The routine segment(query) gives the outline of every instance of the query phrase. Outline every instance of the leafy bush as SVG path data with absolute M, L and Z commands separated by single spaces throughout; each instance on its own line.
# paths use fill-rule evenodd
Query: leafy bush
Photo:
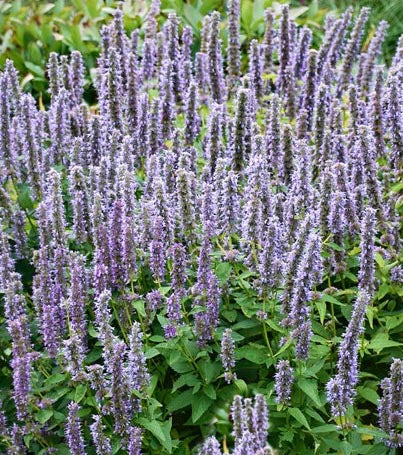
M 369 12 L 364 8 L 354 17 L 350 8 L 337 18 L 326 14 L 322 40 L 309 30 L 305 7 L 291 8 L 277 4 L 265 11 L 265 2 L 229 2 L 227 13 L 219 1 L 161 3 L 155 0 L 147 10 L 140 1 L 117 9 L 97 1 L 37 4 L 37 11 L 3 3 L 4 13 L 19 18 L 5 22 L 3 46 L 9 57 L 0 76 L 0 248 L 1 254 L 0 285 L 3 308 L 0 319 L 1 374 L 0 447 L 1 453 L 176 454 L 375 454 L 394 453 L 402 443 L 402 286 L 403 276 L 400 229 L 403 153 L 402 120 L 402 40 L 389 68 L 378 64 L 387 25 L 381 22 L 369 40 L 365 29 Z M 21 24 L 30 14 L 41 26 Z M 72 11 L 78 11 L 72 28 L 68 25 Z

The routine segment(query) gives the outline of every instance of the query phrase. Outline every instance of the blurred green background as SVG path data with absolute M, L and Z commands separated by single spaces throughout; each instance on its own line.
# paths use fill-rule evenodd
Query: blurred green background
M 7 58 L 12 59 L 20 72 L 23 86 L 37 97 L 43 96 L 46 88 L 45 67 L 50 52 L 68 53 L 74 49 L 79 50 L 83 55 L 88 70 L 94 67 L 98 53 L 99 33 L 101 26 L 110 21 L 118 2 L 110 0 L 77 0 L 31 1 L 22 0 L 6 1 L 0 0 L 0 69 Z M 385 58 L 388 64 L 392 56 L 399 36 L 403 30 L 403 13 L 402 0 L 362 0 L 358 1 L 336 0 L 313 1 L 305 0 L 290 0 L 291 14 L 300 24 L 309 24 L 314 33 L 315 45 L 320 42 L 323 32 L 324 19 L 328 13 L 337 16 L 349 6 L 353 6 L 356 11 L 363 6 L 371 6 L 371 13 L 366 40 L 370 38 L 380 20 L 385 19 L 390 25 L 383 49 Z M 193 27 L 195 34 L 195 49 L 197 49 L 200 23 L 204 16 L 214 9 L 224 11 L 226 2 L 222 0 L 162 0 L 159 20 L 163 22 L 169 12 L 176 11 L 183 21 Z M 241 13 L 241 31 L 244 42 L 263 33 L 263 10 L 271 6 L 278 14 L 282 4 L 288 1 L 256 0 L 242 0 Z M 128 33 L 142 25 L 148 6 L 149 0 L 125 0 L 123 4 L 125 28 Z M 87 85 L 91 81 L 93 75 L 90 70 L 87 75 Z M 226 39 L 225 27 L 223 27 L 223 39 Z M 93 98 L 90 92 L 87 97 Z

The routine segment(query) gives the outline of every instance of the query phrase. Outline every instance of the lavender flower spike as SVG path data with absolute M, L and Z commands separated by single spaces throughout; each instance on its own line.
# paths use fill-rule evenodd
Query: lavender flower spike
M 236 379 L 236 374 L 232 371 L 235 366 L 235 362 L 234 351 L 235 345 L 234 341 L 232 337 L 232 330 L 227 328 L 224 332 L 221 343 L 221 353 L 220 355 L 223 367 L 225 371 L 224 377 L 226 382 L 229 384 L 232 380 Z
M 223 67 L 221 45 L 221 40 L 219 34 L 220 15 L 218 11 L 214 11 L 211 16 L 208 52 L 209 58 L 209 74 L 211 93 L 214 100 L 221 104 L 225 98 L 225 85 L 223 71 Z
M 275 383 L 276 401 L 281 404 L 286 405 L 290 405 L 291 395 L 291 388 L 294 381 L 293 370 L 288 360 L 280 360 L 276 366 Z
M 240 34 L 239 30 L 240 12 L 240 0 L 229 0 L 227 5 L 228 13 L 228 34 L 227 57 L 228 85 L 230 90 L 233 90 L 236 86 L 238 82 L 240 74 Z
M 94 415 L 93 417 L 94 423 L 90 425 L 90 428 L 97 455 L 112 455 L 112 450 L 111 443 L 109 438 L 105 436 L 104 431 L 104 426 L 102 423 L 102 417 L 99 415 Z
M 367 208 L 364 215 L 361 226 L 361 238 L 360 247 L 361 251 L 360 260 L 360 268 L 358 276 L 359 282 L 359 288 L 366 291 L 370 296 L 373 294 L 375 285 L 374 280 L 374 253 L 375 231 L 375 210 L 371 208 Z
M 68 406 L 68 413 L 66 427 L 66 437 L 70 452 L 73 455 L 85 455 L 84 442 L 82 434 L 80 418 L 78 416 L 79 406 L 76 402 L 71 402 Z
M 355 303 L 350 321 L 343 336 L 343 340 L 339 347 L 339 355 L 337 365 L 337 373 L 334 377 L 330 379 L 327 385 L 327 396 L 331 406 L 332 415 L 336 418 L 342 418 L 346 413 L 348 406 L 352 405 L 356 394 L 355 388 L 358 381 L 358 350 L 359 336 L 362 332 L 366 309 L 370 301 L 370 296 L 366 290 L 362 290 L 359 294 Z
M 403 434 L 397 429 L 403 420 L 403 360 L 399 359 L 394 359 L 390 369 L 390 376 L 384 379 L 381 383 L 382 393 L 382 397 L 379 403 L 378 409 L 379 415 L 379 425 L 389 436 L 385 442 L 387 446 L 394 448 L 403 447 Z
M 220 448 L 219 442 L 217 440 L 214 436 L 210 436 L 204 443 L 198 455 L 222 455 Z

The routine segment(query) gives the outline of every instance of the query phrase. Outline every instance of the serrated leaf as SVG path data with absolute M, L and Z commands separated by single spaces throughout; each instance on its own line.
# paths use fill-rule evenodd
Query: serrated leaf
M 246 319 L 244 320 L 239 322 L 232 327 L 233 330 L 247 329 L 255 327 L 259 325 L 259 322 L 255 320 L 250 319 Z
M 203 388 L 203 391 L 205 395 L 213 400 L 217 399 L 216 398 L 216 392 L 212 384 L 210 384 Z
M 322 301 L 316 301 L 315 304 L 318 310 L 319 315 L 321 324 L 322 324 L 323 326 L 326 313 L 326 303 Z
M 237 317 L 237 313 L 238 314 L 236 310 L 223 310 L 221 313 L 224 318 L 228 320 L 228 321 L 232 323 L 236 321 Z
M 192 405 L 192 423 L 196 423 L 201 416 L 207 411 L 214 400 L 213 400 L 207 396 L 202 392 L 198 392 L 193 398 Z
M 188 406 L 192 403 L 193 397 L 193 395 L 192 390 L 187 390 L 185 391 L 180 393 L 171 400 L 168 405 L 167 408 L 169 412 L 173 412 Z
M 370 343 L 369 342 L 368 348 L 373 350 L 379 353 L 381 351 L 386 348 L 399 346 L 402 344 L 401 343 L 391 340 L 386 333 L 377 333 L 377 334 Z
M 229 281 L 228 280 L 232 271 L 232 265 L 226 262 L 222 262 L 217 265 L 216 270 L 216 275 L 219 280 L 223 282 Z
M 246 395 L 248 391 L 248 387 L 245 381 L 241 379 L 236 379 L 234 382 L 235 385 L 239 391 L 242 395 Z
M 250 345 L 243 346 L 237 350 L 236 355 L 237 358 L 241 359 L 243 358 L 253 363 L 258 364 L 264 364 L 268 359 L 268 352 L 267 347 L 253 343 L 248 344 Z
M 208 384 L 213 381 L 219 373 L 221 368 L 221 367 L 220 363 L 216 362 L 206 361 L 200 361 L 198 362 L 199 368 L 200 370 L 206 383 Z
M 186 373 L 193 370 L 193 368 L 190 362 L 182 358 L 180 352 L 175 352 L 175 355 L 173 359 L 171 358 L 169 362 L 170 367 L 179 374 Z
M 334 297 L 330 295 L 326 294 L 322 294 L 320 300 L 323 301 L 335 304 L 336 305 L 343 306 L 343 303 L 339 301 Z
M 370 305 L 366 307 L 366 316 L 368 320 L 370 327 L 373 328 L 374 309 L 374 307 Z
M 300 389 L 314 402 L 316 406 L 320 408 L 322 405 L 319 397 L 318 390 L 317 382 L 316 381 L 303 378 L 302 378 L 298 380 L 297 384 Z
M 328 246 L 332 249 L 336 251 L 344 251 L 344 249 L 335 243 L 333 242 L 327 242 L 326 245 Z
M 360 396 L 366 400 L 369 401 L 374 404 L 377 405 L 379 404 L 379 396 L 376 391 L 368 387 L 358 387 L 357 389 L 359 396 Z
M 374 257 L 375 261 L 382 270 L 385 266 L 385 262 L 384 259 L 381 254 L 377 252 Z
M 24 62 L 24 63 L 28 70 L 29 70 L 35 75 L 43 79 L 44 79 L 45 75 L 43 68 L 41 67 L 40 66 L 28 61 Z
M 197 384 L 200 380 L 192 373 L 189 373 L 182 375 L 175 381 L 173 385 L 172 392 L 173 393 L 185 385 L 189 386 L 193 386 Z
M 24 209 L 31 210 L 34 206 L 34 204 L 31 198 L 29 188 L 24 186 L 18 193 L 18 202 L 21 208 Z
M 79 384 L 76 389 L 75 391 L 74 400 L 77 403 L 79 403 L 84 397 L 87 391 L 87 386 L 83 384 Z
M 61 382 L 65 380 L 66 379 L 66 375 L 61 373 L 55 373 L 48 377 L 45 382 L 47 384 L 56 384 Z
M 43 424 L 49 420 L 52 416 L 53 414 L 53 410 L 49 409 L 40 409 L 36 415 L 38 421 L 42 424 Z
M 350 256 L 354 256 L 360 253 L 361 249 L 358 247 L 354 247 L 353 249 L 349 251 L 348 255 Z
M 388 293 L 390 288 L 389 284 L 385 282 L 379 286 L 379 287 L 376 295 L 379 300 L 383 299 Z
M 150 359 L 159 355 L 160 355 L 160 353 L 157 349 L 153 348 L 148 348 L 145 353 L 145 357 L 148 359 Z
M 376 437 L 383 438 L 387 437 L 387 434 L 381 430 L 371 426 L 363 426 L 362 427 L 358 427 L 355 431 L 360 434 L 368 434 Z
M 167 450 L 170 454 L 172 451 L 172 443 L 171 438 L 169 433 L 170 431 L 170 427 L 169 422 L 166 422 L 165 423 L 154 420 L 149 420 L 145 418 L 139 418 L 138 423 L 144 428 L 153 434 Z M 168 423 L 168 427 L 166 424 Z
M 326 425 L 321 425 L 317 427 L 312 428 L 311 431 L 314 433 L 325 433 L 336 432 L 338 431 L 338 427 L 336 425 L 332 424 L 324 424 Z
M 288 410 L 289 414 L 293 416 L 296 420 L 309 430 L 310 430 L 310 427 L 306 418 L 299 408 L 289 408 Z
M 286 343 L 282 345 L 278 352 L 273 356 L 276 357 L 283 353 L 285 351 L 291 346 L 293 342 L 292 339 L 288 339 Z
M 47 394 L 47 397 L 55 401 L 56 401 L 60 398 L 66 394 L 70 391 L 70 389 L 66 387 L 62 387 L 64 388 L 58 388 L 55 390 L 53 390 Z

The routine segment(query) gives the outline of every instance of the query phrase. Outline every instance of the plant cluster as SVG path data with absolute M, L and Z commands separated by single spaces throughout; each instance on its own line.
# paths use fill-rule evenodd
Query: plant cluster
M 101 46 L 94 78 L 98 104 L 88 106 L 83 99 L 86 68 L 79 50 L 66 57 L 51 52 L 47 66 L 49 107 L 39 106 L 33 96 L 21 89 L 18 71 L 9 59 L 0 75 L 0 284 L 2 307 L 0 322 L 1 368 L 0 450 L 9 454 L 151 454 L 248 455 L 334 453 L 371 455 L 391 453 L 403 445 L 403 365 L 401 348 L 403 279 L 400 224 L 403 159 L 403 40 L 399 43 L 390 68 L 377 64 L 388 24 L 381 21 L 367 47 L 361 47 L 369 11 L 364 7 L 355 18 L 350 8 L 338 19 L 328 16 L 323 42 L 313 50 L 311 29 L 297 26 L 285 4 L 278 19 L 270 8 L 264 12 L 265 31 L 261 40 L 251 39 L 246 56 L 241 56 L 240 0 L 227 2 L 228 41 L 224 47 L 221 39 L 222 17 L 217 10 L 203 18 L 198 52 L 192 53 L 193 33 L 174 13 L 159 27 L 160 1 L 153 0 L 145 18 L 144 37 L 137 28 L 128 37 L 124 30 L 122 9 L 118 8 L 110 25 L 101 28 Z

